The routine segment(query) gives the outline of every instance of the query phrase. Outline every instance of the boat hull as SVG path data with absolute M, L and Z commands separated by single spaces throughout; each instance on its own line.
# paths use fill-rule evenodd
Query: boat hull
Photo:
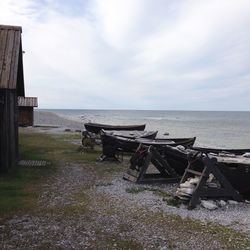
M 159 139 L 157 138 L 153 140 L 150 140 L 142 138 L 137 139 L 136 141 L 146 146 L 153 146 L 159 149 L 167 145 L 175 147 L 176 146 L 180 145 L 186 148 L 191 147 L 194 145 L 196 138 L 197 137 L 193 137 L 191 138 L 175 138 Z
M 242 159 L 243 157 L 239 157 L 240 154 L 240 150 L 236 150 L 235 153 L 238 153 L 238 157 L 235 158 L 226 157 L 218 156 L 216 157 L 215 152 L 219 154 L 220 150 L 218 149 L 207 149 L 206 154 L 207 152 L 209 156 L 209 151 L 212 151 L 211 157 L 213 157 L 217 158 L 217 165 L 222 174 L 225 176 L 232 186 L 244 196 L 249 197 L 250 195 L 250 159 L 245 158 L 245 161 L 241 160 L 237 161 L 238 158 Z M 175 170 L 179 175 L 183 175 L 186 168 L 188 164 L 188 155 L 190 152 L 193 154 L 200 152 L 195 150 L 189 151 L 191 150 L 178 150 L 178 149 L 166 146 L 164 149 L 164 156 L 168 162 Z M 196 161 L 194 168 L 198 171 L 202 169 L 202 161 Z M 242 153 L 246 152 L 243 149 L 241 152 Z M 232 149 L 230 153 L 234 153 Z
M 103 154 L 105 154 L 106 149 L 110 150 L 111 148 L 118 149 L 124 152 L 135 152 L 135 151 L 139 145 L 139 144 L 136 140 L 136 138 L 140 138 L 151 139 L 155 138 L 157 134 L 157 131 L 140 131 L 142 132 L 136 131 L 136 134 L 132 135 L 130 135 L 127 133 L 120 133 L 120 136 L 117 136 L 115 133 L 111 134 L 109 132 L 103 131 L 101 133 L 101 137 L 103 148 Z
M 85 123 L 84 125 L 86 130 L 89 132 L 91 132 L 97 134 L 103 129 L 104 130 L 114 130 L 118 131 L 123 130 L 129 131 L 134 130 L 142 131 L 144 130 L 146 125 L 145 124 L 137 125 L 110 125 L 106 124 L 92 123 Z
M 139 145 L 142 144 L 146 146 L 153 146 L 160 150 L 161 152 L 161 148 L 167 145 L 172 146 L 176 146 L 181 145 L 185 147 L 193 146 L 194 143 L 196 138 L 195 137 L 191 138 L 180 138 L 160 139 L 155 139 L 153 138 L 157 135 L 155 134 L 154 134 L 138 138 L 128 138 L 119 136 L 115 136 L 106 134 L 102 137 L 102 141 L 104 142 L 103 146 L 110 144 L 108 145 L 113 145 L 118 148 L 122 150 L 124 152 L 131 152 L 131 153 L 135 152 Z

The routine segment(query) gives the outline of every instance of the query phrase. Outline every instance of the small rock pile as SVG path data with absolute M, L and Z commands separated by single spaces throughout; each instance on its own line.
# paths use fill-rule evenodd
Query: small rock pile
M 184 183 L 181 183 L 179 189 L 178 187 L 175 195 L 181 200 L 184 201 L 188 201 L 190 200 L 195 189 L 200 180 L 200 177 L 198 176 L 196 176 L 192 178 L 188 178 Z
M 187 179 L 188 180 L 183 183 L 181 183 L 179 189 L 178 187 L 175 196 L 179 198 L 181 200 L 186 202 L 190 200 L 195 189 L 199 182 L 201 177 L 199 176 L 194 176 L 196 177 L 191 177 Z M 206 186 L 216 188 L 220 188 L 220 184 L 216 179 L 213 174 L 209 174 L 209 176 L 206 182 Z

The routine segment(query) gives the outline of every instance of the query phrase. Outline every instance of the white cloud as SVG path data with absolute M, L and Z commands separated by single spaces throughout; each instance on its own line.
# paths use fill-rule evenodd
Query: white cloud
M 189 0 L 185 1 L 147 0 L 98 0 L 82 2 L 76 0 L 69 3 L 56 0 L 37 1 L 27 0 L 18 0 L 13 5 L 13 0 L 1 0 L 0 5 L 0 23 L 23 26 L 23 39 L 26 87 L 26 94 L 38 96 L 40 100 L 40 107 L 83 108 L 129 108 L 152 109 L 212 109 L 245 109 L 249 107 L 250 101 L 247 94 L 250 90 L 249 78 L 250 62 L 250 34 L 249 30 L 250 20 L 250 2 L 246 0 L 213 0 L 209 1 Z

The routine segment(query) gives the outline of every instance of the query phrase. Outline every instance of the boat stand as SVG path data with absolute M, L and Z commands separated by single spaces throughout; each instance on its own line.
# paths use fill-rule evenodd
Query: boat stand
M 181 180 L 180 183 L 184 183 L 186 181 L 191 177 L 197 176 L 200 177 L 198 182 L 191 196 L 190 200 L 188 204 L 188 209 L 192 209 L 196 207 L 202 198 L 212 198 L 216 199 L 220 198 L 227 199 L 233 199 L 240 202 L 243 201 L 242 196 L 236 191 L 225 177 L 221 172 L 217 166 L 217 158 L 210 158 L 207 156 L 202 156 L 201 159 L 204 167 L 202 172 L 197 171 L 193 169 L 194 167 L 189 157 L 189 163 Z M 216 180 L 219 184 L 214 187 L 208 186 L 207 183 L 210 174 L 212 174 Z
M 118 148 L 114 145 L 106 145 L 104 146 L 103 147 L 103 152 L 101 156 L 99 157 L 99 161 L 115 161 L 121 163 L 123 160 L 123 151 L 119 148 Z
M 130 167 L 123 177 L 124 179 L 129 180 L 136 183 L 143 184 L 166 183 L 175 183 L 181 180 L 180 178 L 173 168 L 168 164 L 167 160 L 162 157 L 153 146 L 148 147 L 146 146 L 140 145 L 134 155 L 131 157 L 130 162 L 131 163 Z M 147 173 L 149 168 L 155 168 L 159 173 Z

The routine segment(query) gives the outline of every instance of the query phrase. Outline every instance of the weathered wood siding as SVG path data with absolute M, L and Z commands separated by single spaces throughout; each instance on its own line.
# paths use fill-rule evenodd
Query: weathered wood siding
M 33 107 L 19 107 L 19 126 L 33 126 L 34 122 Z
M 17 96 L 24 96 L 23 58 L 22 57 L 21 27 L 13 26 L 0 25 L 0 173 L 7 172 L 12 167 L 16 165 L 18 158 L 18 109 Z
M 1 173 L 9 171 L 8 169 L 16 165 L 18 158 L 18 116 L 17 97 L 16 90 L 0 90 L 0 98 L 1 102 L 0 107 L 0 171 Z

